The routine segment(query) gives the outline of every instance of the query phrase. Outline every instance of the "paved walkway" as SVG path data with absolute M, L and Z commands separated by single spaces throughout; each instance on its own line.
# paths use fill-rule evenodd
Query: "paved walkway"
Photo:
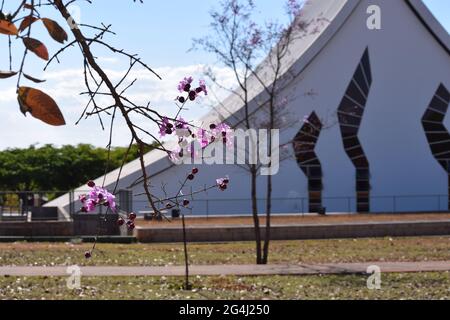
M 284 265 L 218 265 L 190 266 L 190 274 L 195 275 L 213 276 L 224 275 L 250 276 L 265 275 L 304 275 L 327 274 L 359 274 L 366 273 L 369 266 L 375 265 L 381 268 L 381 272 L 435 272 L 450 271 L 450 261 L 432 261 L 428 262 L 385 262 L 363 263 L 318 264 Z M 184 276 L 184 266 L 150 267 L 132 267 L 95 266 L 93 267 L 81 267 L 81 273 L 85 276 Z M 23 266 L 0 267 L 0 276 L 68 276 L 67 267 L 43 267 L 35 266 L 31 267 Z

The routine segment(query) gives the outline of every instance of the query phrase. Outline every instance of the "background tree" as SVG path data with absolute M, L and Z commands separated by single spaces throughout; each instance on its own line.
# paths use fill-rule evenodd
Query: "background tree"
M 0 72 L 0 79 L 17 77 L 17 97 L 20 109 L 25 114 L 29 113 L 34 117 L 50 125 L 57 126 L 65 125 L 65 119 L 58 105 L 54 99 L 39 89 L 25 86 L 21 83 L 28 81 L 38 84 L 46 80 L 36 78 L 26 72 L 26 61 L 29 55 L 33 54 L 46 62 L 44 70 L 53 63 L 61 61 L 64 54 L 73 48 L 81 50 L 81 63 L 83 67 L 85 90 L 81 94 L 87 97 L 87 104 L 81 112 L 80 120 L 92 117 L 99 119 L 99 128 L 109 131 L 109 140 L 107 144 L 108 157 L 104 168 L 105 172 L 110 168 L 112 141 L 117 117 L 122 117 L 129 131 L 131 141 L 125 154 L 130 154 L 132 146 L 137 146 L 139 160 L 142 173 L 141 181 L 150 207 L 156 216 L 162 215 L 161 210 L 167 203 L 179 206 L 183 203 L 183 197 L 190 193 L 180 193 L 174 196 L 168 196 L 166 200 L 156 196 L 150 192 L 150 180 L 144 157 L 149 147 L 161 150 L 172 156 L 174 152 L 165 148 L 158 134 L 147 128 L 153 126 L 160 129 L 160 135 L 177 135 L 179 125 L 184 129 L 197 130 L 188 122 L 179 118 L 185 108 L 185 104 L 193 101 L 202 94 L 206 94 L 206 84 L 200 81 L 199 86 L 195 88 L 191 78 L 186 78 L 175 103 L 174 116 L 158 113 L 150 103 L 144 104 L 136 103 L 128 91 L 139 81 L 131 76 L 133 70 L 139 67 L 161 79 L 159 75 L 135 54 L 113 46 L 108 41 L 107 37 L 113 35 L 112 26 L 103 24 L 99 25 L 81 24 L 70 14 L 68 7 L 82 0 L 19 0 L 6 2 L 2 0 L 0 8 L 0 36 L 7 36 L 9 51 L 9 70 Z M 95 50 L 106 50 L 128 62 L 128 67 L 118 79 L 100 66 L 96 58 Z M 35 24 L 43 24 L 51 37 L 63 46 L 52 56 L 43 42 L 33 37 Z M 23 54 L 19 56 L 13 54 L 12 45 L 23 45 Z M 52 17 L 43 16 L 42 12 L 48 12 L 52 15 L 50 9 L 54 9 Z M 70 34 L 65 31 L 65 27 L 70 28 Z M 60 24 L 58 20 L 64 21 L 65 26 Z M 117 184 L 120 178 L 120 174 L 117 178 Z M 122 161 L 122 166 L 127 162 Z
M 210 69 L 206 71 L 206 75 L 221 88 L 226 90 L 237 96 L 241 100 L 243 107 L 244 118 L 236 117 L 234 127 L 240 125 L 248 129 L 254 128 L 250 118 L 250 104 L 248 79 L 251 74 L 250 68 L 260 56 L 259 39 L 256 39 L 259 31 L 250 19 L 254 5 L 252 1 L 241 3 L 237 1 L 222 1 L 220 4 L 220 11 L 212 11 L 211 15 L 212 21 L 210 25 L 213 32 L 212 37 L 208 36 L 203 38 L 194 40 L 194 46 L 202 48 L 207 51 L 215 54 L 220 62 L 232 70 L 238 85 L 237 89 L 227 88 L 217 81 L 216 75 Z M 261 265 L 262 259 L 260 223 L 258 215 L 257 183 L 258 167 L 257 163 L 251 163 L 245 168 L 250 172 L 251 188 L 251 202 L 252 214 L 255 232 L 256 248 L 256 263 Z M 249 139 L 249 147 L 252 151 L 256 149 L 256 142 L 251 136 Z M 222 103 L 219 107 L 226 108 Z
M 170 135 L 176 136 L 180 144 L 184 145 L 188 137 L 197 129 L 187 121 L 180 117 L 187 103 L 194 101 L 203 94 L 207 94 L 206 84 L 202 81 L 195 87 L 192 77 L 185 77 L 178 86 L 179 94 L 176 98 L 176 109 L 173 116 L 158 113 L 150 102 L 143 104 L 137 103 L 128 92 L 139 79 L 132 78 L 130 73 L 138 67 L 142 68 L 161 80 L 161 77 L 135 54 L 113 46 L 106 38 L 114 34 L 111 30 L 111 25 L 97 25 L 80 24 L 69 12 L 68 6 L 82 0 L 19 0 L 6 2 L 2 0 L 0 10 L 0 35 L 7 35 L 9 50 L 9 71 L 0 72 L 0 79 L 17 77 L 17 97 L 21 112 L 25 114 L 29 113 L 34 117 L 52 126 L 61 126 L 67 124 L 56 101 L 41 90 L 21 85 L 26 80 L 38 84 L 44 81 L 25 73 L 25 63 L 30 52 L 47 62 L 44 70 L 53 62 L 60 62 L 62 55 L 72 48 L 79 49 L 82 55 L 80 63 L 83 67 L 85 91 L 81 93 L 89 99 L 79 119 L 94 117 L 99 118 L 99 125 L 103 130 L 109 122 L 109 140 L 106 147 L 108 154 L 105 171 L 109 168 L 116 118 L 122 117 L 130 134 L 130 143 L 125 155 L 130 153 L 132 146 L 137 145 L 139 162 L 142 174 L 141 180 L 148 203 L 155 216 L 162 217 L 162 208 L 186 207 L 190 204 L 186 198 L 190 196 L 190 192 L 183 192 L 185 187 L 195 179 L 195 168 L 187 174 L 177 194 L 158 197 L 150 191 L 150 174 L 147 169 L 144 157 L 148 146 L 166 152 L 170 157 L 177 153 L 172 150 L 167 150 L 156 133 L 146 128 L 153 124 L 160 129 L 159 136 Z M 99 48 L 119 56 L 128 62 L 128 67 L 118 80 L 98 63 L 95 52 Z M 33 26 L 37 23 L 42 23 L 52 38 L 63 45 L 55 54 L 51 55 L 43 42 L 33 37 Z M 101 188 L 99 199 L 89 199 L 89 207 L 84 206 L 81 210 L 90 211 L 96 206 L 108 204 L 110 208 L 114 207 L 113 195 L 101 186 L 96 186 L 90 181 L 89 186 Z M 225 140 L 227 131 L 224 126 L 218 127 L 224 130 L 211 130 L 208 134 L 208 138 L 215 135 Z M 24 50 L 20 57 L 13 55 L 12 42 L 23 44 Z M 217 182 L 205 191 L 213 188 L 224 190 L 227 184 L 224 180 L 212 179 Z M 43 8 L 52 8 L 55 16 L 51 19 L 42 15 Z M 57 21 L 62 19 L 71 32 L 71 37 Z M 109 202 L 98 201 L 107 195 Z M 121 171 L 120 169 L 115 188 L 117 189 Z M 6 6 L 12 11 L 5 14 Z M 87 252 L 86 257 L 91 257 L 91 252 Z M 145 126 L 139 125 L 145 120 Z M 123 160 L 121 166 L 125 164 Z
M 105 163 L 108 163 L 107 171 L 111 171 L 120 167 L 125 158 L 126 163 L 136 159 L 139 152 L 137 145 L 133 145 L 128 153 L 126 147 L 119 147 L 111 148 L 110 152 L 104 148 L 97 148 L 91 145 L 85 144 L 80 144 L 76 146 L 69 145 L 58 148 L 51 145 L 45 145 L 40 147 L 34 146 L 24 149 L 17 148 L 0 151 L 0 191 L 68 191 L 78 187 L 94 177 L 98 177 L 103 175 L 105 170 Z M 148 146 L 147 151 L 152 150 Z
M 220 3 L 220 9 L 211 12 L 211 24 L 212 34 L 200 39 L 194 39 L 194 48 L 201 48 L 216 55 L 218 62 L 232 69 L 238 88 L 229 88 L 218 82 L 211 69 L 206 71 L 206 75 L 221 88 L 227 90 L 239 99 L 242 104 L 242 109 L 237 112 L 231 111 L 227 120 L 234 128 L 253 129 L 268 129 L 269 133 L 267 150 L 270 159 L 279 146 L 274 145 L 270 131 L 274 129 L 282 130 L 289 127 L 292 123 L 285 107 L 289 101 L 289 97 L 283 96 L 282 92 L 288 81 L 282 78 L 288 64 L 285 58 L 290 52 L 291 45 L 295 42 L 314 32 L 316 25 L 323 22 L 320 18 L 312 21 L 306 21 L 301 15 L 302 4 L 295 0 L 287 0 L 286 7 L 287 24 L 271 21 L 258 26 L 254 18 L 255 6 L 253 0 L 225 0 Z M 262 244 L 258 202 L 257 178 L 261 171 L 262 166 L 260 162 L 249 161 L 250 153 L 258 154 L 257 137 L 250 135 L 249 140 L 249 148 L 246 155 L 248 163 L 241 167 L 250 173 L 252 213 L 255 231 L 256 249 L 256 264 L 268 264 L 272 205 L 272 175 L 267 175 L 265 204 L 266 224 L 264 242 Z M 256 85 L 263 93 L 256 99 L 252 94 L 255 90 Z M 280 157 L 280 161 L 290 157 L 290 152 L 285 152 Z M 218 108 L 226 109 L 225 105 L 219 104 Z

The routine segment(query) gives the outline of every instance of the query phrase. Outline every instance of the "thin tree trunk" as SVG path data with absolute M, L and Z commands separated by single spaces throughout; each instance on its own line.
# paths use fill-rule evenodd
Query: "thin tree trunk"
M 256 165 L 251 165 L 251 189 L 252 207 L 252 211 L 254 226 L 256 246 L 256 264 L 263 264 L 262 256 L 261 243 L 261 237 L 260 224 L 258 215 L 257 192 L 257 174 Z
M 263 254 L 263 264 L 268 264 L 269 249 L 271 233 L 271 222 L 272 192 L 272 176 L 270 175 L 268 176 L 267 185 L 267 191 L 266 212 L 266 226 L 264 243 Z
M 254 224 L 255 240 L 256 250 L 256 264 L 263 264 L 262 253 L 261 232 L 260 227 L 260 223 L 258 214 L 257 191 L 257 164 L 250 164 L 251 184 L 252 213 L 253 220 Z M 250 120 L 248 100 L 248 91 L 244 89 L 245 93 L 244 99 L 246 100 L 245 107 L 245 120 L 247 129 L 251 129 Z M 251 148 L 255 149 L 255 141 L 250 137 Z M 247 88 L 247 80 L 245 80 L 245 88 Z
M 272 198 L 272 177 L 271 173 L 272 163 L 272 150 L 273 146 L 272 135 L 271 131 L 269 133 L 268 146 L 269 160 L 269 174 L 267 177 L 267 186 L 266 209 L 266 223 L 264 243 L 263 254 L 263 264 L 268 264 L 269 249 L 271 233 L 271 220 Z M 275 94 L 276 82 L 274 82 L 273 87 L 274 88 L 271 93 L 270 104 L 269 106 L 270 110 L 270 130 L 274 130 L 275 120 Z
M 185 266 L 185 280 L 184 289 L 187 290 L 191 290 L 191 286 L 189 282 L 189 264 L 187 248 L 187 241 L 186 232 L 185 217 L 183 213 L 182 215 L 183 237 L 184 250 Z

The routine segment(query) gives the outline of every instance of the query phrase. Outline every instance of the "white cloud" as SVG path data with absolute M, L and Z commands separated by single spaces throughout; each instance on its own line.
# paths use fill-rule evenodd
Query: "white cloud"
M 79 94 L 85 91 L 83 69 L 67 69 L 58 71 L 47 72 L 43 75 L 48 82 L 37 86 L 50 95 L 56 100 L 64 115 L 67 123 L 65 127 L 54 127 L 48 126 L 33 118 L 29 114 L 26 119 L 19 110 L 16 99 L 15 87 L 11 81 L 9 87 L 0 88 L 0 149 L 12 147 L 25 147 L 35 143 L 45 144 L 50 143 L 58 145 L 66 144 L 89 143 L 99 146 L 105 146 L 108 142 L 108 136 L 109 118 L 104 118 L 106 130 L 102 131 L 97 118 L 93 117 L 82 121 L 77 127 L 75 124 L 89 99 Z M 128 96 L 138 104 L 146 104 L 150 101 L 152 108 L 163 114 L 174 115 L 177 110 L 174 100 L 178 93 L 176 88 L 178 83 L 184 76 L 191 75 L 198 81 L 203 78 L 204 65 L 192 65 L 181 67 L 163 67 L 155 70 L 164 80 L 159 80 L 154 75 L 143 69 L 137 69 L 130 74 L 129 79 L 138 79 L 135 85 L 128 92 Z M 209 107 L 217 103 L 212 94 L 189 106 L 189 110 L 184 113 L 183 117 L 189 120 L 197 119 L 208 111 Z M 115 126 L 113 145 L 125 145 L 129 143 L 131 137 L 125 124 L 119 118 Z M 233 75 L 230 70 L 223 68 L 213 68 L 220 81 L 230 88 L 233 84 Z M 117 82 L 127 70 L 120 71 L 112 69 L 106 69 L 112 80 Z M 147 130 L 155 132 L 156 128 L 147 120 L 142 119 L 137 122 Z M 212 86 L 211 87 L 219 98 L 223 98 L 228 94 L 224 91 Z M 103 106 L 112 104 L 108 96 L 100 99 Z M 115 61 L 104 61 L 112 64 Z M 127 86 L 124 82 L 123 87 Z
M 14 87 L 10 87 L 3 90 L 0 90 L 0 103 L 3 104 L 6 102 L 10 102 L 15 100 L 16 98 L 16 91 Z

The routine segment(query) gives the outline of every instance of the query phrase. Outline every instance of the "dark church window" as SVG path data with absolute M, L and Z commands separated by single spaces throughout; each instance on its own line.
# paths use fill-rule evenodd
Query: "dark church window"
M 322 180 L 320 179 L 310 179 L 309 182 L 309 190 L 312 191 L 322 191 L 323 187 L 322 184 Z
M 437 122 L 441 122 L 443 121 L 445 117 L 443 113 L 439 112 L 437 112 L 434 110 L 430 108 L 428 110 L 427 108 L 426 114 L 423 116 L 429 121 Z
M 369 192 L 370 190 L 370 186 L 369 181 L 365 180 L 358 180 L 357 183 L 357 192 Z
M 367 48 L 364 53 L 342 100 L 338 108 L 338 116 L 344 147 L 347 154 L 356 168 L 356 184 L 355 188 L 357 197 L 357 210 L 360 212 L 366 212 L 370 211 L 370 174 L 369 163 L 359 139 L 358 136 L 359 131 L 372 82 L 372 76 L 370 64 L 369 50 Z
M 368 169 L 366 168 L 358 168 L 357 170 L 356 179 L 359 180 L 370 180 L 370 173 Z
M 311 178 L 322 178 L 322 170 L 320 166 L 312 166 L 308 167 L 308 172 L 307 176 Z
M 297 162 L 308 179 L 309 203 L 309 212 L 318 212 L 322 206 L 322 191 L 323 187 L 322 182 L 322 171 L 321 164 L 315 152 L 315 148 L 322 129 L 322 124 L 315 112 L 312 112 L 294 139 L 293 144 L 295 154 Z
M 439 112 L 446 113 L 446 111 L 445 111 L 447 107 L 445 102 L 444 102 L 442 98 L 440 98 L 436 95 L 431 102 L 430 107 L 431 105 L 431 108 Z
M 440 155 L 450 151 L 450 136 L 447 136 L 448 141 L 440 141 L 433 143 L 430 142 L 430 145 L 433 153 L 436 157 Z
M 425 113 L 422 119 L 423 127 L 432 153 L 436 159 L 448 174 L 449 185 L 448 187 L 450 191 L 450 135 L 443 122 L 450 103 L 450 94 L 446 87 L 442 84 L 440 84 Z M 450 210 L 450 192 L 449 193 L 448 200 Z

